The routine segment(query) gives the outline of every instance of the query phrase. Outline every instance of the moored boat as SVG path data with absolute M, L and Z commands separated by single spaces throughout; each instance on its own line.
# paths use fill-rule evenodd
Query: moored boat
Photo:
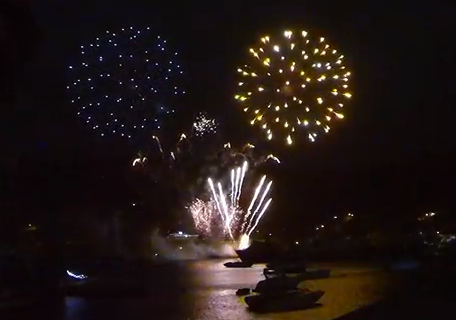
M 237 296 L 245 296 L 250 294 L 251 293 L 251 289 L 249 288 L 241 288 L 237 290 L 236 293 Z
M 330 277 L 331 269 L 317 269 L 313 270 L 308 270 L 304 272 L 300 273 L 299 273 L 303 280 L 302 281 L 308 280 L 312 280 L 328 278 Z M 291 272 L 285 272 L 279 269 L 280 270 L 266 268 L 262 271 L 266 278 L 269 278 L 274 277 L 288 273 L 293 273 Z
M 254 264 L 240 261 L 233 261 L 235 262 L 230 262 L 224 263 L 224 266 L 228 268 L 248 268 L 252 267 L 252 265 Z
M 291 277 L 284 275 L 277 275 L 276 277 L 268 278 L 264 280 L 258 282 L 253 292 L 262 293 L 268 293 L 283 292 L 295 290 L 298 287 L 299 283 L 305 280 L 305 275 L 299 275 Z
M 316 304 L 320 298 L 324 295 L 324 291 L 313 291 L 295 290 L 293 291 L 283 292 L 276 294 L 260 294 L 250 295 L 244 298 L 245 301 L 251 311 L 260 312 L 287 311 L 292 310 L 300 310 L 309 308 Z

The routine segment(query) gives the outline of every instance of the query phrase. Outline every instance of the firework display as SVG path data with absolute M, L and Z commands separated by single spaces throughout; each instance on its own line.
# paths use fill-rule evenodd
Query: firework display
M 159 158 L 160 165 L 157 165 L 157 161 L 153 162 L 153 166 L 158 175 L 169 173 L 164 180 L 170 183 L 175 183 L 183 188 L 188 188 L 193 189 L 196 185 L 200 185 L 204 176 L 214 176 L 219 177 L 223 175 L 228 168 L 249 161 L 253 167 L 259 166 L 266 163 L 280 164 L 280 159 L 272 154 L 263 154 L 257 151 L 253 144 L 248 143 L 239 148 L 234 147 L 229 143 L 213 143 L 210 147 L 206 144 L 199 145 L 192 137 L 182 133 L 177 141 L 169 147 L 165 147 L 158 136 L 153 136 L 153 139 L 156 144 Z M 135 164 L 139 162 L 137 157 Z M 140 163 L 144 163 L 144 158 Z M 206 151 L 201 152 L 202 148 Z M 172 176 L 176 178 L 169 178 Z
M 268 182 L 265 176 L 258 180 L 256 186 L 252 186 L 252 174 L 247 180 L 247 171 L 268 163 L 280 164 L 280 160 L 272 154 L 265 154 L 249 142 L 237 148 L 228 142 L 223 143 L 217 139 L 213 141 L 201 138 L 194 130 L 196 119 L 188 133 L 181 133 L 174 142 L 168 143 L 170 137 L 164 137 L 164 142 L 157 136 L 152 137 L 150 143 L 154 148 L 147 156 L 141 152 L 132 162 L 132 167 L 148 172 L 159 185 L 171 188 L 174 194 L 178 194 L 180 200 L 190 204 L 186 208 L 190 213 L 198 233 L 212 239 L 224 238 L 228 237 L 238 243 L 240 247 L 245 248 L 250 242 L 250 236 L 257 226 L 272 200 L 265 199 L 271 188 L 272 182 Z M 246 190 L 256 189 L 253 193 Z M 227 172 L 229 172 L 229 184 L 227 178 Z
M 277 139 L 291 145 L 299 131 L 305 131 L 310 142 L 315 141 L 319 134 L 329 132 L 333 120 L 344 118 L 343 109 L 345 100 L 351 98 L 349 90 L 349 81 L 351 74 L 344 64 L 344 55 L 340 54 L 337 50 L 322 37 L 318 37 L 304 31 L 296 32 L 288 30 L 281 34 L 262 37 L 257 45 L 250 49 L 250 58 L 247 64 L 237 70 L 240 78 L 235 99 L 239 102 L 252 125 L 258 125 L 264 132 L 268 140 Z
M 247 173 L 250 164 L 246 161 L 240 166 L 230 170 L 229 187 L 225 187 L 226 184 L 221 181 L 216 181 L 212 178 L 208 178 L 207 182 L 210 192 L 209 199 L 205 201 L 198 198 L 193 201 L 189 208 L 193 218 L 195 226 L 199 233 L 206 235 L 212 234 L 214 225 L 218 226 L 224 235 L 229 236 L 231 240 L 238 241 L 240 250 L 248 247 L 251 235 L 258 225 L 261 219 L 267 210 L 273 199 L 268 196 L 272 186 L 272 181 L 267 181 L 267 177 L 263 175 L 254 188 L 254 192 L 245 199 L 243 191 L 245 189 Z
M 96 131 L 102 136 L 117 135 L 131 139 L 148 135 L 161 129 L 165 118 L 173 116 L 176 97 L 185 93 L 180 84 L 183 78 L 183 71 L 177 59 L 177 54 L 169 48 L 166 40 L 152 32 L 150 28 L 138 29 L 131 27 L 122 29 L 117 32 L 107 32 L 90 43 L 81 46 L 79 58 L 68 70 L 69 82 L 67 88 L 71 103 L 77 107 L 79 117 L 91 128 Z
M 266 163 L 280 164 L 279 158 L 272 154 L 267 154 L 257 148 L 253 144 L 249 143 L 237 147 L 228 142 L 223 142 L 219 136 L 209 133 L 214 133 L 216 129 L 207 129 L 203 139 L 200 130 L 195 130 L 201 123 L 201 113 L 194 120 L 191 127 L 173 139 L 166 135 L 162 136 L 154 135 L 149 140 L 149 153 L 139 153 L 136 158 L 132 160 L 132 166 L 147 169 L 150 174 L 154 175 L 154 180 L 173 185 L 177 188 L 194 192 L 199 192 L 198 188 L 205 186 L 207 176 L 221 177 L 229 168 L 240 165 L 247 160 L 253 168 Z M 216 124 L 215 119 L 211 123 Z
M 161 129 L 163 116 L 173 112 L 168 98 L 185 93 L 178 88 L 176 80 L 182 72 L 177 62 L 171 59 L 164 40 L 159 37 L 148 43 L 149 47 L 134 41 L 142 32 L 125 29 L 125 33 L 134 44 L 131 48 L 142 51 L 137 59 L 115 50 L 104 55 L 95 50 L 102 50 L 101 44 L 109 46 L 122 46 L 119 35 L 108 33 L 106 37 L 82 49 L 84 55 L 93 50 L 90 54 L 90 69 L 87 62 L 76 68 L 76 79 L 69 88 L 84 120 L 102 134 L 119 134 L 131 138 L 142 132 L 148 132 L 147 151 L 139 153 L 130 165 L 140 172 L 144 171 L 166 190 L 166 194 L 177 195 L 176 203 L 190 213 L 197 233 L 212 239 L 229 239 L 237 243 L 240 250 L 249 247 L 251 237 L 272 203 L 271 193 L 273 182 L 267 175 L 258 175 L 254 169 L 266 163 L 280 164 L 280 159 L 249 142 L 238 145 L 231 144 L 222 134 L 218 122 L 203 112 L 198 113 L 189 127 L 181 133 L 172 135 Z M 352 97 L 349 88 L 351 75 L 344 63 L 344 55 L 323 38 L 303 31 L 298 32 L 287 30 L 282 33 L 264 37 L 251 49 L 248 62 L 237 70 L 240 79 L 235 97 L 251 124 L 260 128 L 267 139 L 292 146 L 302 133 L 313 143 L 321 135 L 330 131 L 333 121 L 344 118 L 344 103 Z

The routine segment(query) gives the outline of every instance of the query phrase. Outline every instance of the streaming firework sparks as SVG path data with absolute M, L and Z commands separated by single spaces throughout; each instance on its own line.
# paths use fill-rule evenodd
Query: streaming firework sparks
M 247 143 L 240 148 L 233 147 L 229 141 L 221 146 L 213 148 L 215 149 L 214 154 L 219 154 L 222 150 L 222 157 L 228 161 L 231 160 L 240 159 L 251 162 L 255 166 L 271 161 L 280 164 L 280 159 L 273 154 L 261 155 L 254 154 L 255 144 Z M 184 146 L 183 147 L 184 142 L 187 142 L 186 151 L 192 152 L 191 137 L 188 137 L 186 133 L 182 133 L 176 143 L 171 148 L 165 149 L 159 137 L 154 135 L 152 138 L 155 142 L 160 153 L 164 161 L 171 162 L 177 160 L 178 155 L 182 153 Z M 186 152 L 187 156 L 188 152 Z
M 207 181 L 210 192 L 210 201 L 204 201 L 197 199 L 193 202 L 190 208 L 196 227 L 201 233 L 210 234 L 211 221 L 216 217 L 220 219 L 223 232 L 233 240 L 238 240 L 240 250 L 248 247 L 250 242 L 250 236 L 257 227 L 272 201 L 269 195 L 272 185 L 272 181 L 268 180 L 266 176 L 262 177 L 257 184 L 253 196 L 250 200 L 249 205 L 247 209 L 243 209 L 240 203 L 243 188 L 249 166 L 246 160 L 242 165 L 235 168 L 230 171 L 230 188 L 224 189 L 222 182 L 209 178 Z
M 187 188 L 189 183 L 195 183 L 194 179 L 201 177 L 214 175 L 215 172 L 223 172 L 230 167 L 237 166 L 246 161 L 255 167 L 268 163 L 280 164 L 280 159 L 273 154 L 264 154 L 251 143 L 247 143 L 239 147 L 232 146 L 230 142 L 222 143 L 216 140 L 214 141 L 195 138 L 196 137 L 194 132 L 187 133 L 183 132 L 172 144 L 162 143 L 160 136 L 152 135 L 152 140 L 155 146 L 156 154 L 148 156 L 148 161 L 152 174 L 166 179 L 166 183 L 174 182 L 179 184 L 183 188 Z M 145 163 L 136 158 L 133 162 L 133 166 L 143 165 L 144 168 Z M 199 182 L 205 183 L 204 179 Z M 173 178 L 178 178 L 175 182 Z
M 168 166 L 172 167 L 172 163 L 176 160 L 176 158 L 181 151 L 181 145 L 186 139 L 187 141 L 187 135 L 184 133 L 182 133 L 174 146 L 168 150 L 165 150 L 159 137 L 154 135 L 152 138 L 156 143 L 161 156 L 163 160 Z
M 280 164 L 280 159 L 273 154 L 259 155 L 255 153 L 256 146 L 250 143 L 247 143 L 240 148 L 236 148 L 232 146 L 230 142 L 228 142 L 223 145 L 224 150 L 229 158 L 234 159 L 238 158 L 243 160 L 244 162 L 246 161 L 255 167 L 264 163 L 271 161 L 277 163 L 275 164 Z M 235 163 L 236 166 L 239 163 Z

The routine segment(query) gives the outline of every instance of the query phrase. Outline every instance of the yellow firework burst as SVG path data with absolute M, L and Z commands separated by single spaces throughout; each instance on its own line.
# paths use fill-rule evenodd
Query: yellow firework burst
M 238 84 L 238 91 L 235 98 L 242 106 L 252 125 L 260 126 L 269 140 L 277 138 L 289 145 L 293 144 L 296 135 L 302 127 L 306 133 L 310 141 L 314 142 L 320 133 L 330 132 L 332 120 L 344 118 L 343 109 L 345 100 L 352 96 L 349 90 L 349 82 L 351 74 L 344 64 L 344 56 L 340 53 L 322 37 L 314 37 L 305 31 L 295 32 L 288 30 L 276 36 L 263 36 L 257 45 L 249 50 L 249 63 L 238 69 L 240 80 Z

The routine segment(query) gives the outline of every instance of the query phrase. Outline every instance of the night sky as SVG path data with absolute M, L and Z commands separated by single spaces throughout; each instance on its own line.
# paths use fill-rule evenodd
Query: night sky
M 443 1 L 426 2 L 406 1 L 354 1 L 350 4 L 328 1 L 308 1 L 266 2 L 262 1 L 190 2 L 164 1 L 157 6 L 154 1 L 85 1 L 41 0 L 33 9 L 39 29 L 39 46 L 31 64 L 22 72 L 18 92 L 19 101 L 14 112 L 22 122 L 12 122 L 11 132 L 20 150 L 15 150 L 31 171 L 43 165 L 57 177 L 45 180 L 68 184 L 69 189 L 80 190 L 94 174 L 117 174 L 131 157 L 131 151 L 121 143 L 98 139 L 77 120 L 76 113 L 65 95 L 65 70 L 80 45 L 106 30 L 132 25 L 155 27 L 180 53 L 189 81 L 186 109 L 180 115 L 184 120 L 201 109 L 219 117 L 227 134 L 227 140 L 247 140 L 251 131 L 233 99 L 235 68 L 246 54 L 248 46 L 261 34 L 279 29 L 300 28 L 320 33 L 340 48 L 353 75 L 352 85 L 354 97 L 346 109 L 346 118 L 327 135 L 313 144 L 304 142 L 291 148 L 278 144 L 266 146 L 282 157 L 283 165 L 270 173 L 276 178 L 276 201 L 269 221 L 295 220 L 302 216 L 314 220 L 322 216 L 348 210 L 368 214 L 392 214 L 430 209 L 452 210 L 455 149 L 453 126 L 455 111 L 450 107 L 454 102 L 454 34 L 455 10 Z M 241 122 L 245 128 L 238 129 Z

